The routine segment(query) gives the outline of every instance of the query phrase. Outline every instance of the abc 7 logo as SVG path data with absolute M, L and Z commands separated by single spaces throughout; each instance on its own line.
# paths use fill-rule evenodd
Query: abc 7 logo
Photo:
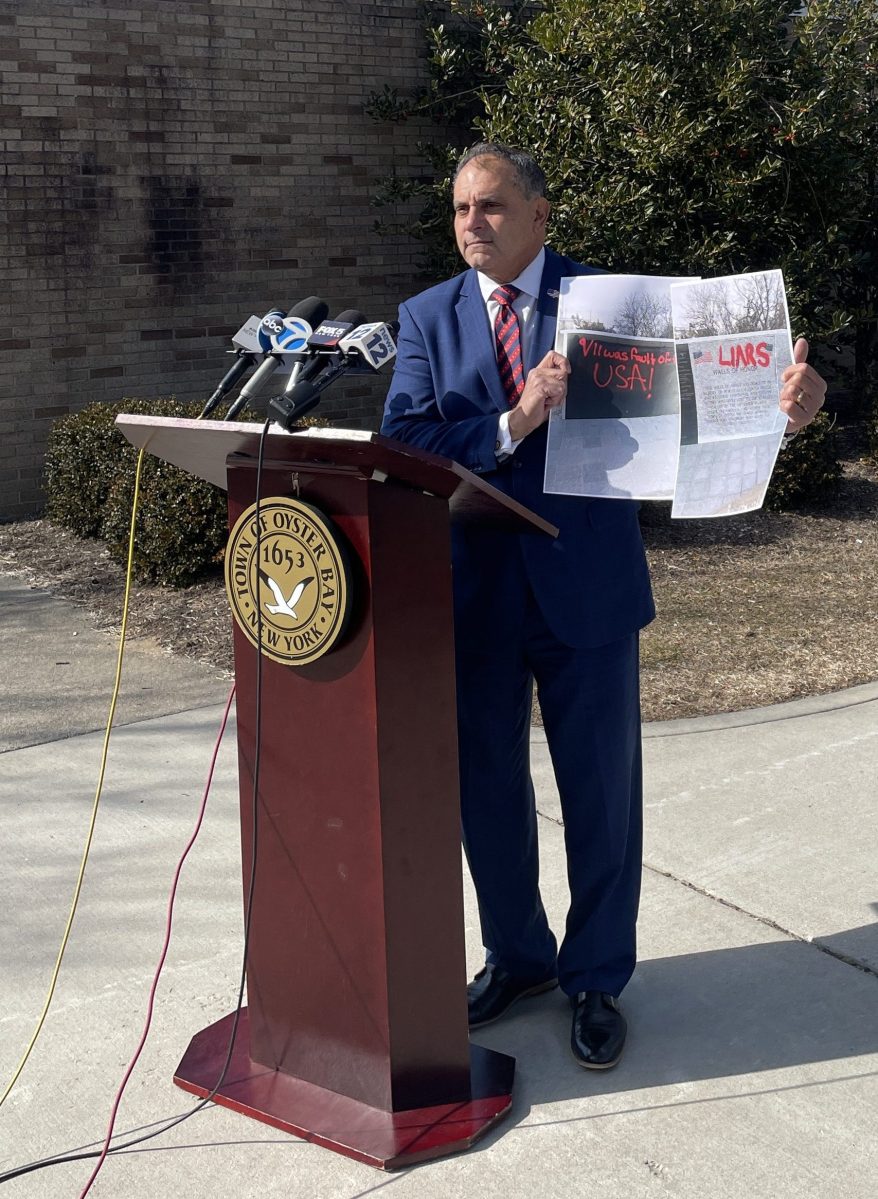
M 312 333 L 310 325 L 305 321 L 296 317 L 286 317 L 281 320 L 278 315 L 272 314 L 262 320 L 260 332 L 260 341 L 266 334 L 270 341 L 271 349 L 276 352 L 293 353 L 304 349 Z

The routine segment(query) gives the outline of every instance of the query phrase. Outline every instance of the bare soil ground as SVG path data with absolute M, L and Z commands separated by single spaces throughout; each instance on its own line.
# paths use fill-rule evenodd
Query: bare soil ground
M 878 467 L 861 454 L 854 433 L 842 431 L 845 474 L 840 493 L 824 505 L 796 514 L 761 512 L 724 520 L 670 522 L 665 510 L 645 505 L 643 522 L 659 617 L 643 634 L 642 657 L 644 719 L 655 720 L 737 710 L 835 690 L 878 678 Z M 119 629 L 125 574 L 99 541 L 85 541 L 44 520 L 0 525 L 0 570 L 86 608 L 99 629 Z M 180 654 L 232 671 L 230 617 L 220 574 L 198 585 L 180 590 L 152 585 L 132 586 L 128 634 L 167 652 Z

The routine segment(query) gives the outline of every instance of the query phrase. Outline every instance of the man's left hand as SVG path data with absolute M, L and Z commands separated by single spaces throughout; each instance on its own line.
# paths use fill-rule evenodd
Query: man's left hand
M 782 376 L 783 384 L 780 394 L 780 407 L 788 419 L 786 435 L 794 434 L 811 422 L 823 405 L 827 388 L 826 381 L 806 361 L 809 347 L 807 340 L 799 337 L 794 346 L 794 364 L 786 368 Z

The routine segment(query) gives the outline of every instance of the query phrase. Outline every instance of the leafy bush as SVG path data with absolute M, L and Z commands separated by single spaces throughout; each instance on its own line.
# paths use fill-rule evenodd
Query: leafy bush
M 178 586 L 187 586 L 202 577 L 221 561 L 228 534 L 225 495 L 221 490 L 147 454 L 143 462 L 133 556 L 133 569 L 137 578 Z M 114 559 L 125 563 L 128 555 L 134 472 L 127 470 L 116 478 L 108 495 L 100 533 Z
M 147 453 L 143 461 L 133 553 L 133 572 L 138 579 L 176 586 L 189 586 L 221 563 L 228 532 L 225 492 Z M 134 465 L 138 452 L 131 446 L 131 466 L 116 477 L 107 496 L 100 533 L 114 560 L 127 562 L 134 481 Z
M 46 464 L 47 517 L 83 537 L 99 537 L 107 542 L 112 558 L 127 563 L 131 511 L 137 451 L 114 426 L 115 416 L 121 412 L 196 418 L 202 405 L 167 398 L 148 401 L 124 400 L 116 405 L 94 404 L 57 422 L 50 435 Z M 181 586 L 195 581 L 220 562 L 227 535 L 226 501 L 223 491 L 147 454 L 142 467 L 139 506 L 133 559 L 134 575 L 140 579 Z
M 822 411 L 809 426 L 797 435 L 779 455 L 765 499 L 765 507 L 776 511 L 807 506 L 832 494 L 837 490 L 842 476 L 842 471 L 834 448 L 834 422 Z
M 878 361 L 872 365 L 871 370 L 865 381 L 865 387 L 863 399 L 863 405 L 868 446 L 871 457 L 878 466 Z
M 138 450 L 115 428 L 115 417 L 119 412 L 197 419 L 202 406 L 200 402 L 180 402 L 171 397 L 152 400 L 124 400 L 116 404 L 95 403 L 56 422 L 50 434 L 46 462 L 47 518 L 81 536 L 104 539 L 114 560 L 127 564 L 132 502 Z M 138 579 L 176 586 L 188 586 L 221 564 L 228 533 L 226 497 L 222 490 L 148 454 L 143 461 L 133 556 L 133 574 Z M 326 426 L 326 419 L 305 417 L 300 424 Z M 253 419 L 243 412 L 238 419 Z
M 120 468 L 120 458 L 128 444 L 112 427 L 118 408 L 96 403 L 55 422 L 49 435 L 45 464 L 45 483 L 47 495 L 46 515 L 52 521 L 85 538 L 96 538 L 99 534 L 105 503 L 110 487 Z
M 878 5 L 854 0 L 667 0 L 657 5 L 638 0 L 545 0 L 541 3 L 427 0 L 434 21 L 427 33 L 432 76 L 430 87 L 408 99 L 413 116 L 428 110 L 460 128 L 457 150 L 483 136 L 532 151 L 547 173 L 553 209 L 549 238 L 561 252 L 616 272 L 717 275 L 775 267 L 784 269 L 794 333 L 849 349 L 856 395 L 878 355 L 878 144 L 874 131 L 878 105 Z M 423 239 L 434 278 L 461 268 L 450 239 L 450 168 L 456 148 L 444 147 L 430 153 L 437 180 L 396 177 L 377 199 L 400 203 L 419 194 L 425 209 L 409 226 Z M 382 120 L 398 120 L 406 114 L 403 100 L 388 88 L 373 97 L 373 113 Z

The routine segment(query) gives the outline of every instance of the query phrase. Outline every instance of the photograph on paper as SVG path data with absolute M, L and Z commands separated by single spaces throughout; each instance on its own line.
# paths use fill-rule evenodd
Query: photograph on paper
M 565 402 L 550 415 L 544 489 L 548 492 L 612 498 L 665 499 L 673 497 L 680 441 L 679 428 L 680 404 L 669 285 L 680 278 L 624 275 L 593 275 L 563 279 L 561 285 L 555 350 L 568 358 L 571 368 Z

